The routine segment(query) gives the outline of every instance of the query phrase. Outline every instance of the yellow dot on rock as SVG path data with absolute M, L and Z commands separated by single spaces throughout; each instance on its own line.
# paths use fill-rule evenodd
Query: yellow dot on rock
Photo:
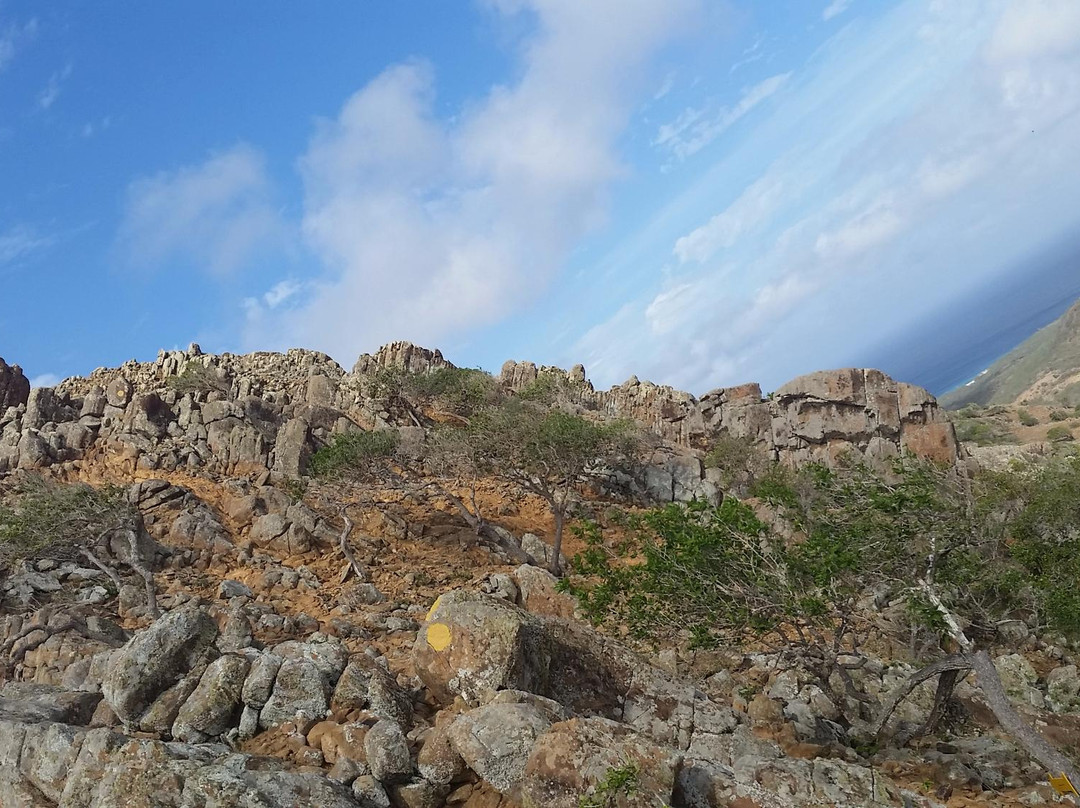
M 440 623 L 434 623 L 427 627 L 427 643 L 436 651 L 442 651 L 450 645 L 452 637 L 450 629 L 447 625 Z

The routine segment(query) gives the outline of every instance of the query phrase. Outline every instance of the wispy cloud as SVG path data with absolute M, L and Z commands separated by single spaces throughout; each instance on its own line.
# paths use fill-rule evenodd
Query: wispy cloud
M 854 0 L 833 0 L 822 12 L 822 20 L 827 21 L 845 12 Z
M 625 172 L 615 147 L 640 96 L 639 73 L 652 54 L 689 23 L 698 9 L 697 0 L 643 0 L 629 4 L 616 0 L 495 0 L 490 4 L 503 19 L 529 12 L 536 29 L 520 43 L 520 73 L 514 82 L 492 86 L 484 98 L 447 119 L 437 114 L 435 73 L 431 66 L 415 61 L 390 67 L 347 100 L 336 119 L 322 122 L 300 164 L 306 193 L 302 229 L 308 245 L 332 271 L 312 286 L 309 299 L 270 318 L 263 304 L 249 322 L 250 344 L 289 343 L 317 346 L 342 359 L 392 338 L 438 341 L 502 319 L 545 289 L 579 239 L 606 220 L 608 187 Z
M 791 72 L 772 76 L 744 90 L 738 102 L 734 106 L 712 109 L 708 106 L 687 109 L 675 120 L 660 127 L 653 144 L 668 151 L 679 159 L 684 159 L 703 149 L 758 105 L 779 91 L 790 78 Z
M 54 387 L 62 381 L 62 377 L 54 373 L 45 373 L 33 377 L 29 380 L 31 388 L 50 387 Z
M 22 46 L 32 40 L 37 33 L 38 25 L 36 17 L 23 24 L 10 23 L 6 24 L 0 23 L 0 71 L 4 70 L 14 59 Z
M 33 227 L 26 225 L 15 225 L 4 231 L 0 231 L 0 266 L 16 262 L 39 250 L 50 246 L 55 240 L 54 236 L 42 234 Z
M 271 190 L 262 155 L 250 146 L 239 145 L 229 150 L 215 154 L 202 163 L 136 180 L 129 185 L 116 245 L 118 258 L 129 267 L 151 272 L 177 261 L 219 274 L 233 272 L 245 266 L 257 253 L 280 245 L 287 229 L 270 201 Z
M 72 73 L 73 66 L 69 63 L 62 70 L 52 73 L 46 86 L 39 94 L 37 100 L 38 107 L 43 110 L 48 110 L 56 101 L 60 95 L 62 84 Z
M 731 194 L 718 213 L 671 240 L 676 270 L 662 273 L 604 323 L 591 327 L 566 354 L 565 361 L 585 361 L 599 384 L 615 383 L 631 371 L 697 391 L 756 378 L 769 386 L 823 364 L 847 364 L 883 334 L 1005 268 L 1080 221 L 1080 8 L 1070 0 L 974 0 L 965 4 L 908 2 L 853 34 L 850 30 L 825 46 L 785 100 L 755 121 L 745 141 L 703 173 L 699 184 Z M 761 143 L 773 144 L 771 166 L 746 178 L 740 167 L 762 159 Z

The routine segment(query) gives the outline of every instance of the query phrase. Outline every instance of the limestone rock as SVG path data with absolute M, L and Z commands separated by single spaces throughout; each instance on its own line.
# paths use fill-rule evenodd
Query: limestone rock
M 102 687 L 104 698 L 120 719 L 129 724 L 137 723 L 156 698 L 178 682 L 207 655 L 218 632 L 216 623 L 203 611 L 191 607 L 167 613 L 143 631 L 139 632 L 115 655 Z
M 602 718 L 576 718 L 555 724 L 538 738 L 527 760 L 522 787 L 523 805 L 550 808 L 578 808 L 581 796 L 591 792 L 608 777 L 610 770 L 632 767 L 635 781 L 632 791 L 618 795 L 618 804 L 627 808 L 649 808 L 661 804 L 671 804 L 680 757 L 674 750 L 658 746 L 625 726 Z
M 260 711 L 260 727 L 271 728 L 301 716 L 311 719 L 322 719 L 327 713 L 329 690 L 326 680 L 315 663 L 304 659 L 286 659 L 278 670 L 270 696 Z
M 248 660 L 238 655 L 228 654 L 212 662 L 202 676 L 196 688 L 180 709 L 172 730 L 173 737 L 180 740 L 196 742 L 221 735 L 236 724 L 242 704 L 241 697 L 242 688 L 250 666 Z
M 417 674 L 438 699 L 448 702 L 458 695 L 477 707 L 494 691 L 505 688 L 543 692 L 545 687 L 547 651 L 545 647 L 542 627 L 526 613 L 498 599 L 474 593 L 455 591 L 441 596 L 432 608 L 414 646 Z
M 383 782 L 407 779 L 412 770 L 412 764 L 407 741 L 399 724 L 382 719 L 369 730 L 364 740 L 366 759 L 374 777 Z
M 448 729 L 450 743 L 471 770 L 502 793 L 508 795 L 512 794 L 523 778 L 527 760 L 535 742 L 551 725 L 551 719 L 535 706 L 528 704 L 492 703 L 460 715 Z
M 4 412 L 9 407 L 15 407 L 26 404 L 30 391 L 30 384 L 19 365 L 9 365 L 0 357 L 0 413 Z

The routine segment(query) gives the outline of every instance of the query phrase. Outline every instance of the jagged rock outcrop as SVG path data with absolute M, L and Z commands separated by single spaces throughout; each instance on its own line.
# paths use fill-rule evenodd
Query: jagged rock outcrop
M 421 374 L 452 365 L 438 352 L 398 342 L 361 357 L 349 374 L 323 353 L 294 349 L 284 354 L 206 355 L 195 345 L 187 351 L 162 352 L 154 363 L 131 362 L 30 392 L 21 373 L 4 365 L 2 395 L 12 406 L 0 407 L 0 473 L 18 468 L 98 462 L 131 472 L 192 470 L 264 481 L 272 474 L 289 479 L 304 475 L 310 454 L 334 433 L 365 427 L 409 426 L 371 397 L 371 376 L 383 368 Z M 755 384 L 714 390 L 701 397 L 634 378 L 607 391 L 595 391 L 580 365 L 568 371 L 508 361 L 498 379 L 509 390 L 521 390 L 542 378 L 558 379 L 563 394 L 581 409 L 605 416 L 635 419 L 667 443 L 642 486 L 658 501 L 717 497 L 715 481 L 707 479 L 699 458 L 686 451 L 706 448 L 721 433 L 748 439 L 782 462 L 832 461 L 847 451 L 883 459 L 906 451 L 951 464 L 960 452 L 951 424 L 926 390 L 894 381 L 878 371 L 853 369 L 815 373 L 789 382 L 765 400 Z
M 10 407 L 16 407 L 26 404 L 30 391 L 30 385 L 21 368 L 17 365 L 8 365 L 0 356 L 0 414 Z
M 684 447 L 705 448 L 722 432 L 757 443 L 778 460 L 792 465 L 809 461 L 833 462 L 841 453 L 854 451 L 872 458 L 886 458 L 906 451 L 946 463 L 956 462 L 960 448 L 950 421 L 927 390 L 896 381 L 877 370 L 846 369 L 808 374 L 785 384 L 766 399 L 757 383 L 710 391 L 699 399 L 682 391 L 633 378 L 606 391 L 597 391 L 585 379 L 580 365 L 568 372 L 554 367 L 537 367 L 531 363 L 506 362 L 499 378 L 509 389 L 521 390 L 546 375 L 559 379 L 563 394 L 585 409 L 636 420 L 667 441 Z

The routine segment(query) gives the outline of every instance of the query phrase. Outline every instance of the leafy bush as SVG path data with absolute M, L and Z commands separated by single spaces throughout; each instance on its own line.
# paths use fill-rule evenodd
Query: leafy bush
M 1072 411 L 1061 409 L 1056 409 L 1051 411 L 1050 416 L 1051 420 L 1057 422 L 1065 421 L 1071 419 L 1073 415 Z
M 1067 442 L 1075 439 L 1071 429 L 1061 425 L 1050 427 L 1047 433 L 1047 439 L 1053 442 Z
M 315 452 L 309 463 L 309 472 L 315 477 L 327 477 L 349 472 L 362 471 L 375 460 L 388 458 L 393 455 L 399 444 L 399 432 L 392 430 L 375 430 L 371 431 L 340 433 L 332 436 L 328 444 Z
M 579 808 L 615 808 L 620 802 L 620 795 L 632 796 L 638 789 L 640 772 L 636 764 L 631 761 L 626 761 L 623 765 L 609 768 L 605 774 L 603 780 L 594 787 L 591 793 L 581 796 L 578 802 Z
M 7 566 L 20 559 L 47 556 L 77 557 L 82 547 L 89 547 L 106 532 L 119 529 L 132 524 L 137 516 L 128 502 L 124 490 L 114 486 L 96 488 L 83 484 L 64 484 L 33 475 L 20 478 L 9 489 L 0 505 L 0 566 Z
M 1036 425 L 1039 423 L 1039 419 L 1026 409 L 1020 409 L 1017 414 L 1019 422 L 1026 427 L 1031 427 Z
M 496 380 L 490 374 L 478 369 L 440 368 L 427 373 L 406 375 L 403 384 L 405 393 L 424 403 L 436 403 L 441 407 L 455 414 L 468 416 L 482 408 L 496 403 L 500 397 L 500 391 Z
M 213 392 L 228 393 L 230 388 L 229 383 L 214 368 L 196 363 L 188 363 L 179 375 L 167 377 L 166 382 L 167 386 L 181 395 L 189 393 L 198 394 Z
M 770 471 L 772 464 L 762 449 L 747 438 L 735 437 L 726 432 L 715 437 L 704 459 L 706 467 L 718 469 L 721 473 L 720 483 L 724 490 L 742 495 L 748 492 L 758 478 Z

